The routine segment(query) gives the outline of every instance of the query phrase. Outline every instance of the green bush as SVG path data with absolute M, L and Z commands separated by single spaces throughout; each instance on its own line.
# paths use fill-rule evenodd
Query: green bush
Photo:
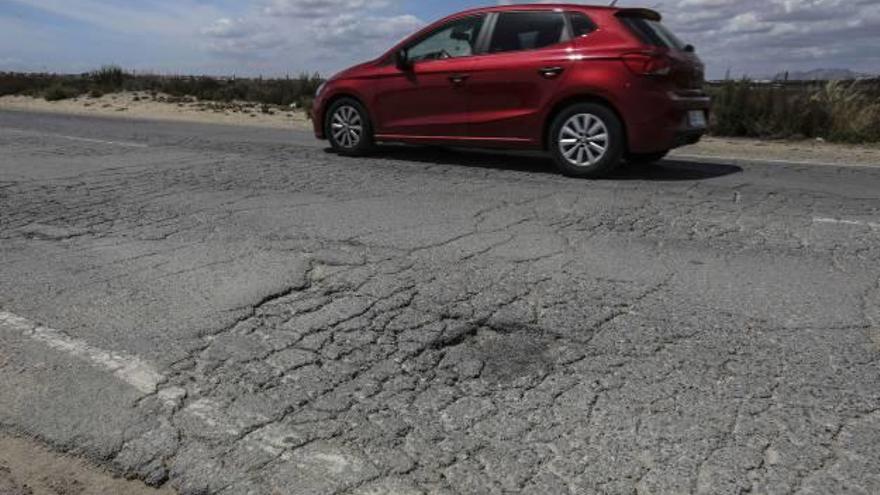
M 121 67 L 113 65 L 106 65 L 95 71 L 90 74 L 90 78 L 93 84 L 105 92 L 113 92 L 121 90 L 128 76 Z
M 46 89 L 43 95 L 47 101 L 58 101 L 76 97 L 80 94 L 76 89 L 57 83 Z

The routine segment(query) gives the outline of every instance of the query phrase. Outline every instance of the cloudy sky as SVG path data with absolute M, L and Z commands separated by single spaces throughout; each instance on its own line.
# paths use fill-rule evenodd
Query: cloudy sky
M 0 0 L 0 70 L 27 70 L 81 72 L 113 62 L 129 69 L 167 73 L 278 75 L 314 70 L 326 74 L 379 54 L 396 41 L 426 23 L 456 11 L 501 0 L 256 0 Z M 655 7 L 665 14 L 666 22 L 685 40 L 696 45 L 707 64 L 710 77 L 722 77 L 729 69 L 732 75 L 771 75 L 781 71 L 820 68 L 847 68 L 862 72 L 880 73 L 880 0 L 647 0 L 620 0 L 619 5 Z

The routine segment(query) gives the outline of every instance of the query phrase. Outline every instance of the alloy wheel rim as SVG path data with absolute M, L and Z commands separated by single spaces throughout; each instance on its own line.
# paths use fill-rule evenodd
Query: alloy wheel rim
M 357 146 L 361 139 L 363 131 L 363 125 L 361 117 L 358 111 L 352 106 L 345 105 L 340 107 L 335 111 L 331 121 L 331 127 L 334 140 L 340 145 L 346 148 L 353 148 Z
M 561 128 L 558 138 L 558 144 L 561 154 L 569 163 L 578 167 L 586 167 L 594 165 L 603 159 L 610 143 L 607 126 L 599 117 L 588 113 L 582 113 L 570 117 Z

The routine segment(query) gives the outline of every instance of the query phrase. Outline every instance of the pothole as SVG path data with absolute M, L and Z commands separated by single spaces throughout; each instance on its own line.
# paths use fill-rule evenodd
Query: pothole
M 464 335 L 455 346 L 447 347 L 446 354 L 441 363 L 442 368 L 454 368 L 462 378 L 474 378 L 478 376 L 485 381 L 505 383 L 528 377 L 536 376 L 545 374 L 551 362 L 547 354 L 552 342 L 537 330 L 518 329 L 509 333 L 482 327 Z

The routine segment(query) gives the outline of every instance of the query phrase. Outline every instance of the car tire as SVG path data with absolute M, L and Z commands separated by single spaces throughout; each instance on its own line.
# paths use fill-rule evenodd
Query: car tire
M 630 153 L 625 156 L 625 160 L 627 164 L 637 166 L 645 166 L 653 164 L 660 161 L 666 157 L 671 150 L 666 150 L 664 151 L 649 153 Z
M 548 138 L 548 146 L 558 169 L 566 176 L 581 178 L 598 178 L 607 176 L 614 172 L 620 164 L 626 146 L 623 126 L 616 114 L 604 105 L 593 103 L 579 103 L 567 107 L 554 118 Z
M 336 153 L 347 156 L 363 156 L 371 152 L 375 147 L 372 123 L 366 110 L 360 102 L 351 98 L 341 98 L 333 103 L 327 111 L 325 121 L 325 133 L 330 143 L 331 147 Z

